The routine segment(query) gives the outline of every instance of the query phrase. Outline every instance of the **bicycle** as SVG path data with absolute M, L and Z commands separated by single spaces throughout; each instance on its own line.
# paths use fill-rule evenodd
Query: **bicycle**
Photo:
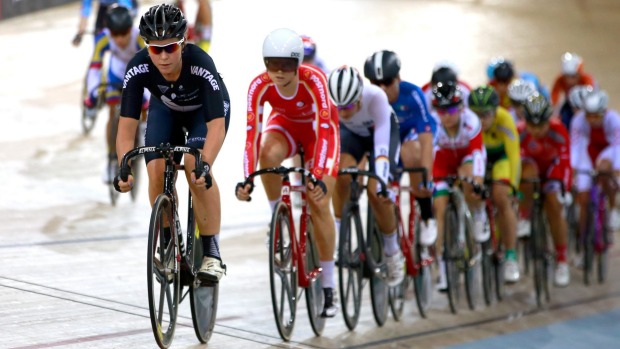
M 604 191 L 601 185 L 601 181 L 606 180 L 611 184 L 616 193 L 618 189 L 613 172 L 605 171 L 575 170 L 575 173 L 588 175 L 592 177 L 593 181 L 589 194 L 589 204 L 587 208 L 587 221 L 586 228 L 580 240 L 584 255 L 583 266 L 584 285 L 589 285 L 593 272 L 594 263 L 596 257 L 597 271 L 597 279 L 600 284 L 605 282 L 608 266 L 608 249 L 611 242 L 611 235 L 608 228 L 607 223 L 608 218 L 607 211 L 606 199 L 609 194 Z
M 399 286 L 390 288 L 389 293 L 390 306 L 395 320 L 399 320 L 402 316 L 405 298 L 410 282 L 413 284 L 417 307 L 422 318 L 426 318 L 428 309 L 432 299 L 432 280 L 430 267 L 434 261 L 433 253 L 429 247 L 421 245 L 419 241 L 421 219 L 419 206 L 413 194 L 413 187 L 400 185 L 399 181 L 394 181 L 390 184 L 392 190 L 396 193 L 395 200 L 395 206 L 397 219 L 399 239 L 402 252 L 405 259 L 406 267 L 406 277 L 404 282 Z M 406 229 L 402 217 L 401 194 L 403 191 L 409 193 L 409 203 L 410 211 L 408 217 Z M 422 184 L 426 186 L 427 180 L 427 173 L 425 168 L 403 168 L 399 172 L 418 172 L 422 173 Z
M 298 167 L 282 167 L 261 169 L 250 174 L 243 183 L 238 183 L 237 188 L 252 184 L 256 176 L 267 174 L 276 174 L 282 177 L 281 197 L 273 212 L 270 228 L 269 239 L 269 257 L 270 285 L 273 311 L 277 328 L 281 338 L 286 341 L 290 340 L 295 325 L 297 302 L 301 296 L 301 292 L 305 291 L 307 309 L 312 329 L 316 336 L 321 335 L 325 325 L 325 318 L 321 317 L 322 308 L 324 300 L 321 279 L 321 269 L 317 246 L 314 237 L 314 230 L 309 206 L 306 199 L 306 177 L 315 185 L 319 183 L 309 170 Z M 299 234 L 296 233 L 291 201 L 291 192 L 301 193 L 301 213 L 299 224 Z M 298 186 L 291 185 L 289 175 L 293 172 L 302 174 L 302 183 Z M 298 291 L 299 286 L 302 290 Z
M 445 212 L 444 221 L 444 242 L 443 259 L 445 263 L 447 282 L 447 295 L 451 312 L 456 315 L 460 298 L 460 274 L 464 273 L 466 296 L 469 308 L 474 311 L 476 304 L 476 300 L 479 296 L 480 276 L 480 251 L 473 235 L 473 219 L 460 186 L 463 182 L 473 186 L 474 193 L 483 193 L 483 187 L 468 177 L 450 176 L 441 178 L 436 178 L 436 181 L 445 181 L 448 186 L 448 201 Z
M 207 343 L 212 335 L 216 319 L 219 290 L 219 284 L 198 279 L 197 274 L 202 262 L 203 254 L 200 237 L 194 217 L 191 191 L 188 195 L 188 210 L 187 233 L 184 239 L 181 223 L 178 214 L 178 205 L 174 185 L 177 171 L 184 170 L 185 166 L 175 162 L 174 154 L 190 154 L 196 158 L 196 168 L 202 168 L 201 152 L 196 148 L 183 146 L 172 146 L 166 143 L 159 146 L 143 147 L 135 148 L 124 155 L 121 163 L 120 178 L 126 182 L 130 172 L 129 161 L 137 155 L 151 153 L 161 154 L 165 160 L 164 183 L 163 191 L 157 198 L 152 208 L 149 229 L 147 257 L 147 275 L 149 310 L 151 325 L 155 340 L 160 348 L 168 348 L 172 342 L 177 321 L 179 304 L 189 295 L 193 326 L 198 340 L 202 343 Z M 187 287 L 187 291 L 183 295 L 183 287 Z M 169 227 L 169 234 L 165 231 Z
M 350 197 L 343 209 L 339 234 L 338 261 L 339 287 L 343 316 L 348 330 L 354 330 L 358 322 L 361 308 L 361 296 L 364 285 L 363 279 L 370 279 L 370 293 L 374 319 L 378 326 L 383 326 L 387 318 L 389 296 L 388 285 L 386 280 L 387 272 L 386 258 L 383 251 L 383 240 L 381 234 L 376 226 L 370 204 L 368 210 L 366 236 L 362 227 L 361 214 L 359 200 L 365 185 L 360 183 L 358 176 L 363 176 L 376 179 L 380 184 L 381 188 L 380 195 L 387 196 L 386 184 L 373 172 L 362 170 L 356 167 L 339 170 L 338 175 L 351 175 Z
M 534 186 L 533 195 L 533 203 L 531 211 L 531 227 L 529 241 L 527 246 L 529 255 L 533 264 L 534 278 L 534 285 L 536 296 L 536 301 L 539 308 L 543 306 L 543 296 L 546 303 L 550 302 L 550 284 L 553 262 L 553 254 L 550 249 L 548 239 L 549 234 L 549 229 L 544 212 L 543 206 L 545 193 L 542 190 L 541 182 L 540 178 L 530 179 L 521 178 L 521 184 L 531 184 Z M 556 181 L 561 184 L 559 180 L 548 180 L 551 181 Z M 565 192 L 562 184 L 562 194 Z
M 99 92 L 94 108 L 94 110 L 89 113 L 88 108 L 84 105 L 84 101 L 88 96 L 89 92 L 87 88 L 88 68 L 84 78 L 80 103 L 81 107 L 81 121 L 82 131 L 84 136 L 88 136 L 94 127 L 98 114 L 105 104 L 105 95 L 104 93 L 106 84 L 104 83 L 99 86 Z M 103 70 L 108 68 L 102 67 Z M 104 60 L 105 64 L 108 63 Z

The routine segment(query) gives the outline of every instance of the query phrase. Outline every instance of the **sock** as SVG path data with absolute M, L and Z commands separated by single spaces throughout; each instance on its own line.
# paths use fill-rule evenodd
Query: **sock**
M 269 200 L 269 204 L 271 209 L 272 214 L 274 212 L 276 205 L 277 204 L 279 200 Z
M 567 260 L 566 254 L 567 252 L 567 246 L 565 245 L 556 245 L 556 262 L 561 263 L 565 263 Z
M 423 221 L 427 221 L 429 219 L 433 218 L 432 207 L 432 202 L 430 197 L 428 198 L 416 198 L 416 200 L 419 204 L 421 213 L 421 217 Z
M 221 261 L 221 257 L 219 251 L 219 244 L 218 240 L 219 240 L 216 236 L 220 234 L 214 235 L 201 235 L 201 239 L 203 247 L 203 256 L 212 257 L 217 259 Z
M 322 280 L 322 287 L 325 288 L 335 288 L 334 272 L 335 262 L 334 260 L 330 261 L 320 261 L 320 263 L 322 270 L 321 274 Z
M 398 243 L 398 236 L 396 232 L 394 232 L 390 234 L 382 234 L 384 245 L 384 250 L 387 256 L 394 256 L 399 250 L 400 249 Z
M 335 230 L 336 236 L 339 236 L 340 228 L 341 224 L 341 220 L 340 218 L 336 218 L 334 219 L 335 225 Z
M 515 261 L 517 261 L 517 257 L 516 250 L 514 249 L 507 249 L 505 255 L 506 260 Z

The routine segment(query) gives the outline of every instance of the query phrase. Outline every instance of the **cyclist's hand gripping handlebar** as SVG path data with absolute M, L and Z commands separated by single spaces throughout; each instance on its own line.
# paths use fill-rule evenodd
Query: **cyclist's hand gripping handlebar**
M 247 179 L 243 182 L 239 182 L 236 184 L 235 191 L 235 196 L 239 199 L 240 199 L 239 195 L 239 191 L 242 190 L 248 186 L 249 186 L 248 191 L 248 195 L 252 193 L 254 188 L 254 184 L 252 180 L 248 179 Z M 246 200 L 244 200 L 250 202 L 252 197 L 248 196 Z
M 193 172 L 194 172 L 197 181 L 201 177 L 205 179 L 205 183 L 206 189 L 210 189 L 212 186 L 212 177 L 210 173 L 210 165 L 209 163 L 198 158 L 197 160 L 196 158 L 196 167 Z

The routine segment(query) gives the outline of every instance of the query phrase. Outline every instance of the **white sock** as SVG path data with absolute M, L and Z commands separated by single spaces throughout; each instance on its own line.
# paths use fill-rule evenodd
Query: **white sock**
M 334 289 L 335 287 L 334 273 L 335 261 L 333 260 L 331 261 L 320 261 L 320 263 L 322 270 L 322 287 L 325 288 L 330 288 Z
M 269 204 L 271 209 L 272 214 L 273 213 L 275 209 L 275 207 L 279 200 L 269 200 Z
M 396 255 L 400 248 L 398 244 L 398 237 L 396 232 L 394 232 L 390 234 L 382 234 L 383 238 L 384 246 L 384 251 L 387 256 L 391 256 Z
M 341 219 L 339 218 L 335 218 L 334 220 L 335 226 L 335 231 L 337 237 L 339 234 L 341 223 Z

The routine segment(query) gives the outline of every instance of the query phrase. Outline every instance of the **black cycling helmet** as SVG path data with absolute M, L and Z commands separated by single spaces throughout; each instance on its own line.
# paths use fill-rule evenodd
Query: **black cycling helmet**
M 382 50 L 374 53 L 366 59 L 364 66 L 364 76 L 371 81 L 379 81 L 393 79 L 398 75 L 401 67 L 401 61 L 395 52 L 386 50 Z
M 524 112 L 526 121 L 531 124 L 538 125 L 542 124 L 548 121 L 552 114 L 552 107 L 547 99 L 544 95 L 537 93 L 532 94 L 534 95 L 529 96 L 526 100 L 524 104 Z
M 439 82 L 433 87 L 432 94 L 432 103 L 433 107 L 441 109 L 448 108 L 462 104 L 462 93 L 460 88 L 456 82 L 450 81 L 445 82 Z
M 452 82 L 455 84 L 457 83 L 457 76 L 456 72 L 452 69 L 448 67 L 442 67 L 433 72 L 433 73 L 431 77 L 431 85 L 434 86 L 441 82 L 443 83 Z
M 187 27 L 187 22 L 182 12 L 175 6 L 167 4 L 162 4 L 151 7 L 141 18 L 139 26 L 140 34 L 146 42 L 153 40 L 164 40 L 172 38 L 182 39 L 184 37 Z
M 496 81 L 501 82 L 510 82 L 515 74 L 513 64 L 507 60 L 502 61 L 498 62 L 493 71 L 493 77 Z
M 133 19 L 129 9 L 123 6 L 116 4 L 112 4 L 108 9 L 106 13 L 105 22 L 107 28 L 112 32 L 126 32 L 132 27 L 133 23 Z
M 472 90 L 468 98 L 468 102 L 469 108 L 475 111 L 481 111 L 492 110 L 498 107 L 500 102 L 499 96 L 492 86 L 484 85 L 476 88 L 477 89 Z

